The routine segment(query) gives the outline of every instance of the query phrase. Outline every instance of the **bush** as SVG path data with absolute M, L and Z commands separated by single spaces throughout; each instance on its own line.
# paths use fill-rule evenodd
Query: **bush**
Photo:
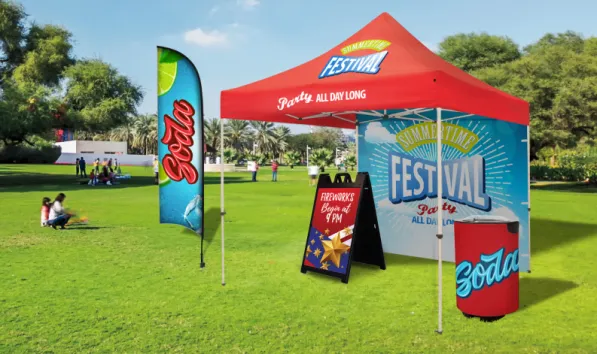
M 43 144 L 42 146 L 27 146 L 23 145 L 11 146 L 5 146 L 0 149 L 0 163 L 21 163 L 44 164 L 54 164 L 61 154 L 61 148 L 57 146 Z
M 530 169 L 531 178 L 533 179 L 547 181 L 564 181 L 575 182 L 584 181 L 588 179 L 590 183 L 597 183 L 597 157 L 577 156 L 567 156 L 560 159 L 560 163 L 558 167 L 551 167 L 547 164 L 543 162 L 532 162 Z

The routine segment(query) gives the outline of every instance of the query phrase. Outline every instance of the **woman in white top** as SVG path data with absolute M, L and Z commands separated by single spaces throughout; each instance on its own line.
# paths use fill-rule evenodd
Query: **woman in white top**
M 64 229 L 71 216 L 66 213 L 62 204 L 66 197 L 64 193 L 59 193 L 52 204 L 50 208 L 49 219 L 47 224 L 51 225 L 55 230 L 58 225 L 63 229 Z

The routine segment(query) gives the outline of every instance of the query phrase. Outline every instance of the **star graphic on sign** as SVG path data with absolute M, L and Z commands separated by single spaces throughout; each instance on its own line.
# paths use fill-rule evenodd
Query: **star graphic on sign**
M 342 255 L 350 249 L 350 247 L 342 243 L 339 233 L 333 239 L 329 241 L 327 240 L 322 242 L 324 249 L 324 254 L 322 257 L 322 262 L 329 260 L 334 263 L 336 267 L 340 267 L 340 260 Z
M 349 235 L 351 233 L 351 229 L 349 227 L 345 227 L 343 231 L 344 231 L 346 235 Z
M 326 235 L 329 235 L 330 232 L 329 229 L 326 229 L 325 232 Z
M 312 249 L 311 251 L 310 246 L 307 246 L 306 255 L 307 258 L 309 254 L 312 253 Z
M 322 252 L 318 247 L 313 253 L 316 257 L 317 258 L 319 257 Z
M 329 270 L 328 269 L 329 264 L 326 262 L 324 262 L 323 264 L 322 262 L 321 269 L 325 270 Z
M 311 240 L 311 241 L 312 246 L 315 242 L 315 240 Z
M 319 238 L 321 241 L 324 237 L 322 233 L 320 236 L 319 234 Z

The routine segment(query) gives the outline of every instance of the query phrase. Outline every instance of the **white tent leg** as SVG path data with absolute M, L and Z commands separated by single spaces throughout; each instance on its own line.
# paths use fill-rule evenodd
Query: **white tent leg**
M 224 122 L 223 118 L 220 118 L 221 139 L 220 144 L 220 158 L 221 156 L 220 165 L 220 182 L 221 186 L 220 190 L 221 196 L 221 251 L 222 273 L 222 285 L 225 286 L 225 258 L 224 254 L 225 238 L 224 226 L 225 220 L 224 195 Z
M 436 332 L 441 335 L 443 331 L 442 326 L 442 288 L 443 284 L 442 263 L 442 249 L 443 227 L 443 211 L 442 207 L 443 197 L 442 199 L 443 191 L 443 177 L 442 154 L 442 127 L 441 116 L 442 112 L 441 108 L 436 109 L 437 117 L 437 195 L 437 207 L 438 209 L 437 228 L 438 262 L 438 328 Z
M 527 181 L 528 201 L 528 206 L 527 204 L 528 210 L 528 248 L 529 268 L 528 272 L 532 271 L 531 270 L 530 260 L 531 256 L 531 214 L 530 216 L 531 210 L 531 204 L 530 181 L 531 177 L 530 172 L 530 128 L 531 127 L 527 126 L 527 149 L 528 171 Z
M 358 151 L 359 143 L 358 145 L 359 135 L 359 126 L 357 121 L 355 128 L 355 146 L 356 168 L 357 174 L 359 171 L 359 160 Z M 354 118 L 357 119 L 359 118 Z

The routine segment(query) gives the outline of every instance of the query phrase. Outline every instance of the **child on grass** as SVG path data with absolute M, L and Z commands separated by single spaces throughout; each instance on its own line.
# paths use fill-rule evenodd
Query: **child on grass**
M 49 218 L 50 208 L 50 198 L 46 197 L 45 196 L 42 200 L 41 215 L 41 226 L 43 227 L 48 226 L 47 223 Z

